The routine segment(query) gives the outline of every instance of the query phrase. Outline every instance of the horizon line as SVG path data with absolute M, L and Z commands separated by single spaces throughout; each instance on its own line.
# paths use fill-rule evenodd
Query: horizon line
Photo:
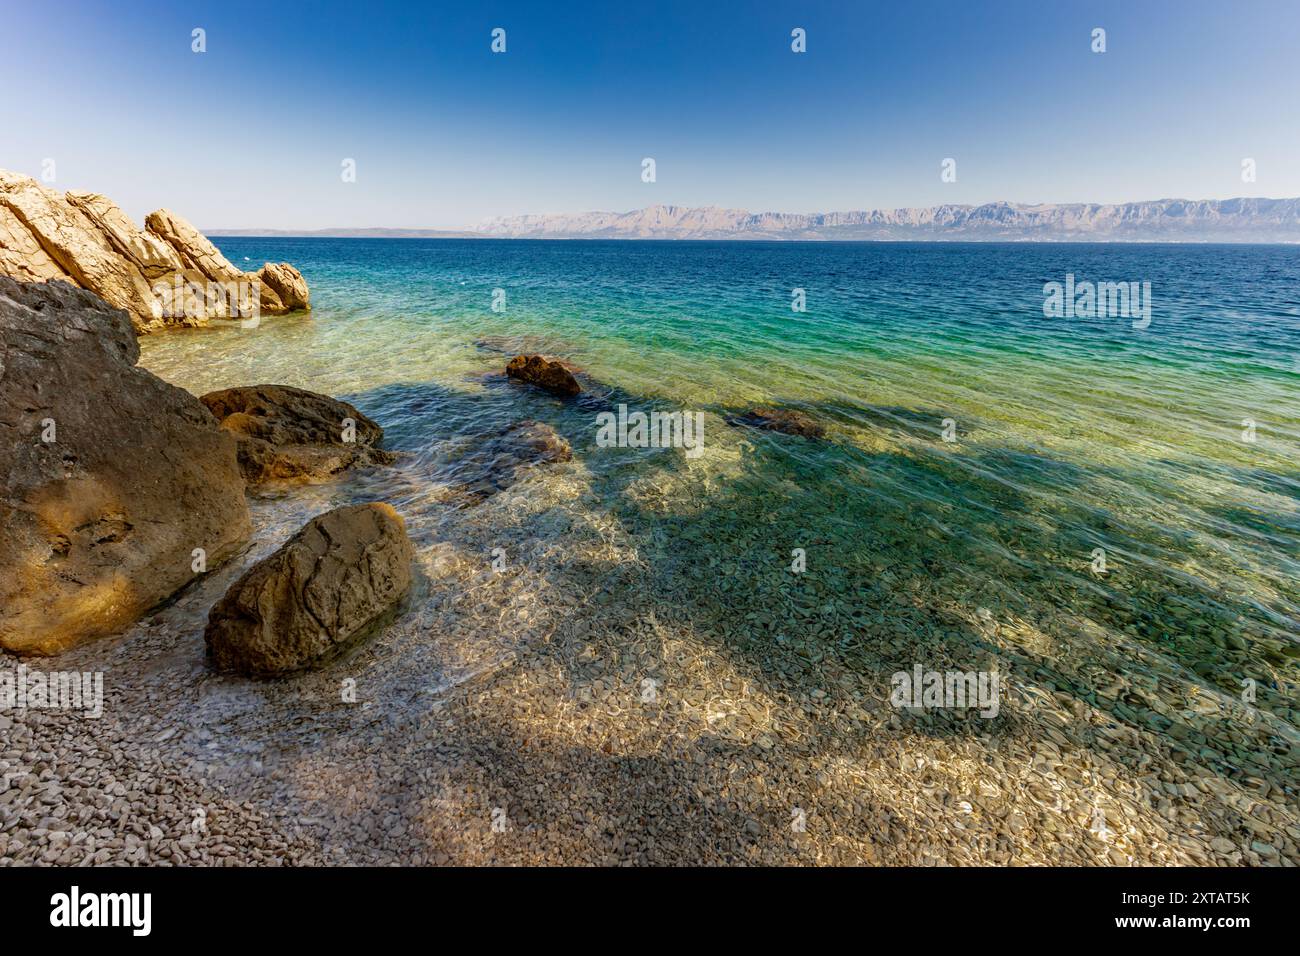
M 1107 237 L 1092 239 L 1079 237 L 1059 238 L 817 238 L 784 238 L 765 236 L 720 238 L 677 238 L 661 236 L 522 236 L 475 234 L 365 236 L 361 235 L 324 235 L 328 230 L 317 230 L 307 233 L 279 230 L 265 233 L 246 230 L 236 232 L 199 230 L 208 238 L 267 239 L 338 239 L 404 241 L 435 239 L 453 241 L 552 242 L 656 242 L 680 244 L 690 243 L 787 244 L 852 244 L 1055 245 L 1103 245 L 1112 244 L 1135 245 L 1276 246 L 1300 246 L 1300 239 L 1288 240 L 1177 239 L 1173 238 L 1149 239 Z M 412 233 L 420 230 L 398 230 Z M 431 233 L 439 230 L 425 230 Z

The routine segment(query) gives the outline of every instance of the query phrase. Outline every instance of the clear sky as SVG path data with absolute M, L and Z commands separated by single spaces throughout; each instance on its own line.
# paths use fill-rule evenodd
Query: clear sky
M 53 158 L 56 188 L 88 188 L 114 197 L 134 219 L 165 205 L 202 227 L 465 227 L 495 215 L 635 209 L 655 202 L 801 212 L 993 201 L 1122 201 L 1173 197 L 1300 196 L 1300 0 L 1056 0 L 853 2 L 501 2 L 154 3 L 149 0 L 8 2 L 0 20 L 0 166 L 38 175 Z M 790 51 L 794 27 L 807 30 L 807 53 Z M 955 158 L 957 182 L 941 183 L 940 163 Z M 506 53 L 489 49 L 495 27 L 506 29 Z M 640 179 L 644 157 L 656 159 L 657 182 Z M 1106 29 L 1106 53 L 1091 52 L 1095 27 Z M 206 30 L 206 53 L 191 52 L 194 28 Z M 1256 160 L 1256 182 L 1242 182 L 1242 159 Z M 342 182 L 341 163 L 356 160 L 356 182 Z

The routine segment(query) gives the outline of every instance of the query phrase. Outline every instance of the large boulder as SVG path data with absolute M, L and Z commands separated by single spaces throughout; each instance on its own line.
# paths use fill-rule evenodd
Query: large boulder
M 580 394 L 582 390 L 568 364 L 560 360 L 537 354 L 515 356 L 508 364 L 506 370 L 507 376 L 537 387 L 561 397 L 570 397 Z
M 288 673 L 321 664 L 372 632 L 408 590 L 412 577 L 413 549 L 400 516 L 386 503 L 342 507 L 313 518 L 286 544 L 243 574 L 210 612 L 205 637 L 210 659 L 217 669 L 255 676 L 271 676 Z
M 226 389 L 205 394 L 200 399 L 224 429 L 236 437 L 239 443 L 239 462 L 245 478 L 251 485 L 273 482 L 306 483 L 324 481 L 354 466 L 391 464 L 396 456 L 382 449 L 383 429 L 352 405 L 321 394 L 288 386 L 259 385 Z
M 251 532 L 251 520 L 232 436 L 222 431 L 198 399 L 136 366 L 139 352 L 129 315 L 64 282 L 24 284 L 0 276 L 0 647 L 20 653 L 53 654 L 89 638 L 117 632 L 234 552 Z
M 310 308 L 307 286 L 300 273 L 289 264 L 266 264 L 256 273 L 244 273 L 233 265 L 192 225 L 164 208 L 149 215 L 142 231 L 107 196 L 81 191 L 58 192 L 46 188 L 30 177 L 0 169 L 0 275 L 27 282 L 60 279 L 90 290 L 109 304 L 128 312 L 138 333 L 179 325 L 205 325 L 213 318 L 249 318 L 256 314 L 273 315 Z
M 261 283 L 262 299 L 262 311 L 271 314 L 277 314 L 281 312 L 310 310 L 309 292 L 306 282 L 299 271 L 288 263 L 266 263 L 256 274 Z

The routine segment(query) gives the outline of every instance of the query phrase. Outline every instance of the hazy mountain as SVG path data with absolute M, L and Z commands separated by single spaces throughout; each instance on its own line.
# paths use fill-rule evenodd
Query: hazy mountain
M 625 213 L 598 212 L 560 215 L 530 215 L 487 220 L 477 229 L 480 235 L 519 238 L 780 239 L 803 240 L 946 240 L 1300 242 L 1300 199 L 1239 198 L 1224 200 L 1192 200 L 1173 199 L 1115 204 L 1076 203 L 1031 205 L 999 202 L 976 206 L 962 205 L 806 214 L 753 213 L 740 209 L 656 205 Z

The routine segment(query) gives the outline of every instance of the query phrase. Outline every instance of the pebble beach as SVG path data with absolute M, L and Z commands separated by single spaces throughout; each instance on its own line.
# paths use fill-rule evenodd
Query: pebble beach
M 587 489 L 577 467 L 560 466 L 473 509 L 421 558 L 420 611 L 330 668 L 281 681 L 252 683 L 209 673 L 192 615 L 226 582 L 218 575 L 111 646 L 91 646 L 60 658 L 62 669 L 101 670 L 109 676 L 102 718 L 30 711 L 8 718 L 0 763 L 0 857 L 5 863 L 184 865 L 448 864 L 461 865 L 827 864 L 848 865 L 1295 865 L 1300 827 L 1276 724 L 1259 714 L 1238 717 L 1225 738 L 1212 729 L 1221 712 L 1191 713 L 1172 735 L 1118 720 L 1111 711 L 1119 695 L 1094 707 L 1021 664 L 1042 634 L 1023 624 L 975 632 L 1008 671 L 997 719 L 898 710 L 888 700 L 895 660 L 959 658 L 951 643 L 975 625 L 955 619 L 939 631 L 922 592 L 866 609 L 890 622 L 870 640 L 818 640 L 817 633 L 838 634 L 842 611 L 814 588 L 773 588 L 766 607 L 794 618 L 812 611 L 820 629 L 805 639 L 754 640 L 722 614 L 710 622 L 661 600 L 676 584 L 653 535 L 637 539 L 612 520 L 573 521 Z M 1265 755 L 1241 780 L 1225 780 L 1210 757 L 1210 743 Z M 492 572 L 479 555 L 502 536 L 521 543 L 515 571 Z M 712 586 L 721 592 L 758 570 L 753 559 L 721 569 Z M 259 536 L 267 549 L 293 522 Z M 342 681 L 355 680 L 354 702 L 343 701 Z

